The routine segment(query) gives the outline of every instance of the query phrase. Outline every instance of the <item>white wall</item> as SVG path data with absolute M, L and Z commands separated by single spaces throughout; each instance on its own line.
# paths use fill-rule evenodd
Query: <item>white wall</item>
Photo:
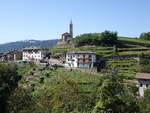
M 86 56 L 84 57 L 89 57 L 87 56 L 91 55 L 91 60 L 92 64 L 91 62 L 91 67 L 94 67 L 94 63 L 96 62 L 96 55 L 92 54 L 80 54 L 76 53 L 77 54 L 73 53 L 69 53 L 71 54 L 67 54 L 66 57 L 66 66 L 69 67 L 75 68 L 80 67 L 82 67 L 87 68 L 85 67 L 89 68 L 90 66 L 90 64 L 84 64 L 80 63 L 78 67 L 78 58 L 83 58 L 84 55 Z
M 144 96 L 144 92 L 146 89 L 150 89 L 150 80 L 138 80 L 139 84 L 139 94 L 140 96 Z M 142 85 L 142 86 L 141 87 L 141 85 Z
M 31 52 L 27 51 L 23 51 L 23 61 L 29 61 L 33 59 L 36 60 L 41 60 L 47 55 L 48 51 L 46 50 L 39 50 L 37 51 L 29 51 Z

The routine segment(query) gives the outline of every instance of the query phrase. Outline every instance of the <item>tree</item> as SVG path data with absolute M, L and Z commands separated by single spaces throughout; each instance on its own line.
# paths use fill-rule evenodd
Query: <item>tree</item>
M 32 96 L 30 91 L 21 87 L 19 87 L 16 89 L 11 93 L 7 102 L 8 103 L 7 106 L 7 112 L 10 113 L 33 113 L 35 106 L 35 102 Z
M 105 30 L 107 31 L 102 32 L 100 36 L 101 41 L 101 45 L 104 46 L 112 46 L 117 44 L 117 38 L 118 40 L 117 33 L 118 32 L 113 32 L 109 31 Z
M 140 39 L 145 40 L 150 40 L 150 32 L 145 32 L 147 33 L 143 33 L 140 35 Z
M 107 78 L 105 78 L 103 83 L 102 86 L 101 85 L 99 89 L 98 87 L 98 100 L 95 107 L 94 106 L 93 113 L 137 113 L 139 110 L 139 106 L 138 108 L 137 102 L 134 96 L 128 93 L 124 87 L 124 85 L 123 81 L 120 77 L 112 75 L 108 75 Z
M 104 112 L 112 113 L 115 111 L 113 110 L 118 110 L 117 107 L 121 102 L 118 96 L 119 96 L 122 91 L 123 88 L 122 79 L 119 78 L 119 77 L 111 75 L 107 75 L 107 79 L 105 76 L 104 81 L 101 87 L 99 88 L 98 89 L 98 101 L 93 111 L 93 113 L 106 113 Z
M 116 32 L 107 31 L 107 30 L 101 33 L 93 33 L 83 34 L 79 36 L 76 37 L 73 41 L 73 43 L 77 46 L 91 45 L 104 46 L 112 46 L 117 44 L 117 41 L 118 37 Z
M 144 32 L 146 33 L 142 33 L 140 36 L 140 39 L 146 40 L 150 40 L 150 32 Z
M 18 81 L 22 78 L 21 77 L 18 73 L 17 70 L 17 66 L 12 64 L 0 63 L 0 113 L 5 113 L 6 108 L 7 104 L 6 105 L 7 101 L 7 100 L 10 94 L 17 86 Z

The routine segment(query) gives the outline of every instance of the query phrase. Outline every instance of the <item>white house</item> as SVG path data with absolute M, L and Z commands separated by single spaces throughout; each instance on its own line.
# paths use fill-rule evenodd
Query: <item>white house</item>
M 94 65 L 96 62 L 96 53 L 95 52 L 85 51 L 80 51 L 76 52 L 70 52 L 66 54 L 66 66 L 72 68 L 90 68 L 94 67 Z
M 47 54 L 48 54 L 49 51 L 48 48 L 39 47 L 31 46 L 32 47 L 27 47 L 23 49 L 23 61 L 39 61 L 45 59 Z
M 144 96 L 144 92 L 146 89 L 150 89 L 150 73 L 137 73 L 136 75 L 136 79 L 137 79 L 139 84 L 138 85 L 139 89 L 138 92 L 139 96 Z

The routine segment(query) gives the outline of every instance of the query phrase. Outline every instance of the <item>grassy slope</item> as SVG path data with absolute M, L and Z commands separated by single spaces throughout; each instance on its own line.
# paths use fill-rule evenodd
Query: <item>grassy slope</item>
M 31 94 L 35 95 L 39 94 L 45 89 L 50 89 L 50 90 L 55 88 L 59 85 L 59 81 L 64 79 L 65 80 L 67 79 L 72 80 L 78 84 L 83 90 L 83 91 L 87 92 L 91 92 L 95 90 L 95 89 L 101 81 L 101 76 L 99 75 L 95 75 L 79 71 L 75 70 L 72 71 L 64 69 L 65 68 L 60 68 L 55 70 L 51 68 L 47 67 L 49 68 L 38 69 L 40 68 L 37 66 L 31 67 L 33 66 L 24 66 L 19 69 L 19 73 L 20 73 L 24 74 L 22 79 L 19 83 L 19 86 L 23 86 L 24 87 L 32 90 L 34 85 L 34 92 Z M 31 71 L 34 72 L 34 75 L 31 75 L 30 73 Z M 42 82 L 41 83 L 41 78 L 44 78 Z M 49 74 L 45 75 L 46 71 Z M 36 71 L 35 69 L 36 67 Z M 30 71 L 27 71 L 28 70 Z
M 123 37 L 119 37 L 119 40 L 123 40 L 133 42 L 143 43 L 146 44 L 150 44 L 150 41 L 142 40 L 138 38 L 133 38 Z

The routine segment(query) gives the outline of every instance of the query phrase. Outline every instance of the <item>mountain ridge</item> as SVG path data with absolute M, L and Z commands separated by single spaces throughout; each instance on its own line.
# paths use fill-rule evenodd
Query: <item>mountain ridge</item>
M 0 53 L 4 53 L 10 51 L 16 50 L 20 50 L 26 47 L 31 46 L 36 46 L 45 47 L 49 48 L 54 46 L 55 45 L 56 45 L 59 40 L 60 39 L 46 40 L 35 40 L 31 39 L 33 40 L 26 40 L 13 42 L 3 43 L 5 44 L 0 44 Z

